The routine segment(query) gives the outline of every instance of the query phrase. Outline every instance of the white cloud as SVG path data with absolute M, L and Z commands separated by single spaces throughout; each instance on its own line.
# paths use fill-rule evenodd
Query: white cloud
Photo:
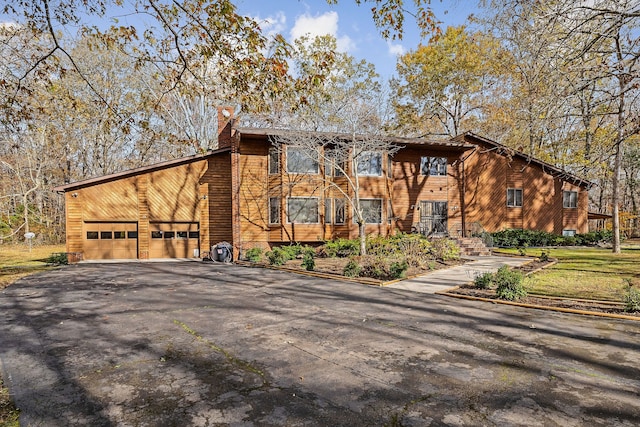
M 396 44 L 389 42 L 387 42 L 389 54 L 395 57 L 402 55 L 406 52 L 405 48 L 400 44 Z
M 347 52 L 355 49 L 355 43 L 349 36 L 345 35 L 338 36 L 338 23 L 339 17 L 337 12 L 331 11 L 320 15 L 314 16 L 306 13 L 297 17 L 295 23 L 290 32 L 290 36 L 294 40 L 306 35 L 308 35 L 312 38 L 324 35 L 330 35 L 336 38 L 338 51 Z
M 277 34 L 281 34 L 286 28 L 286 16 L 284 12 L 280 11 L 275 13 L 275 15 L 269 16 L 265 18 L 257 17 L 252 17 L 259 25 L 262 31 L 263 35 L 271 37 Z

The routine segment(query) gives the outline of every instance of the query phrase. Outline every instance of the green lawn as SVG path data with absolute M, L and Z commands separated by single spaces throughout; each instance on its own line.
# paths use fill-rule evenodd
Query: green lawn
M 65 245 L 42 245 L 34 246 L 30 249 L 28 245 L 24 244 L 9 245 L 5 244 L 0 246 L 0 290 L 22 277 L 52 268 L 46 264 L 45 260 L 54 253 L 61 252 L 65 252 Z
M 614 255 L 610 249 L 590 248 L 551 248 L 549 256 L 558 260 L 557 264 L 532 275 L 526 281 L 525 286 L 528 293 L 535 294 L 576 298 L 621 301 L 629 283 L 640 288 L 640 247 L 624 248 L 622 254 Z M 536 257 L 541 255 L 541 249 L 527 248 L 526 255 Z M 518 254 L 518 250 L 512 249 L 504 250 L 500 249 L 495 252 Z

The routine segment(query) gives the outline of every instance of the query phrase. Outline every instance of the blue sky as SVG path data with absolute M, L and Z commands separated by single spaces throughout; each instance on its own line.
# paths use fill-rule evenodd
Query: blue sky
M 290 41 L 306 33 L 313 35 L 332 34 L 338 41 L 338 49 L 351 55 L 358 59 L 364 59 L 374 64 L 378 73 L 385 79 L 394 74 L 397 55 L 416 48 L 421 41 L 419 32 L 412 17 L 407 18 L 403 40 L 384 40 L 374 25 L 370 12 L 371 5 L 357 6 L 355 0 L 340 0 L 338 5 L 328 5 L 325 0 L 235 0 L 239 13 L 253 17 L 261 23 L 261 27 L 265 33 L 276 32 L 282 34 Z M 464 24 L 469 14 L 478 12 L 474 0 L 432 0 L 432 6 L 443 30 L 448 26 Z

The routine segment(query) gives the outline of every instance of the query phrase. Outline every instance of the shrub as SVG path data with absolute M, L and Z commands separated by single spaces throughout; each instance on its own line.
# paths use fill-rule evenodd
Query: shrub
M 625 305 L 625 311 L 629 312 L 633 312 L 640 311 L 640 289 L 633 287 L 631 283 L 628 283 L 627 289 L 625 294 L 623 298 L 623 301 Z
M 311 248 L 307 248 L 304 252 L 302 263 L 302 266 L 308 271 L 313 271 L 315 267 L 315 263 L 314 258 L 315 251 Z
M 442 238 L 440 239 L 432 239 L 431 244 L 430 253 L 435 259 L 443 261 L 455 260 L 459 259 L 460 255 L 460 249 L 458 245 L 452 240 Z
M 254 247 L 249 249 L 245 252 L 245 259 L 251 262 L 259 262 L 262 256 L 263 250 L 258 247 Z
M 391 277 L 395 279 L 398 279 L 406 277 L 406 273 L 409 267 L 408 263 L 406 259 L 403 259 L 403 260 L 399 262 L 395 262 L 391 263 L 390 270 Z
M 542 262 L 548 262 L 550 258 L 550 251 L 547 249 L 542 249 L 541 252 L 539 259 Z
M 345 266 L 343 270 L 343 275 L 347 277 L 355 277 L 359 276 L 361 270 L 360 266 L 356 260 L 355 259 L 351 259 Z
M 494 278 L 494 274 L 490 272 L 486 272 L 484 273 L 479 275 L 475 277 L 474 282 L 474 286 L 479 289 L 487 289 L 491 287 L 493 283 Z
M 341 238 L 331 241 L 327 241 L 324 246 L 324 251 L 328 257 L 339 257 L 344 258 L 352 256 L 356 256 L 360 254 L 359 240 L 355 239 L 348 239 Z
M 282 248 L 278 247 L 274 247 L 272 251 L 270 251 L 265 254 L 269 261 L 270 265 L 278 266 L 282 265 L 291 258 L 288 258 L 288 254 Z
M 503 266 L 497 271 L 493 277 L 494 282 L 496 286 L 496 294 L 499 298 L 511 301 L 517 300 L 527 295 L 522 282 L 524 277 L 522 273 L 517 271 L 512 270 L 507 266 Z
M 48 264 L 57 265 L 67 265 L 68 263 L 68 258 L 66 253 L 65 252 L 61 252 L 59 253 L 54 253 L 49 256 L 46 260 L 47 265 Z

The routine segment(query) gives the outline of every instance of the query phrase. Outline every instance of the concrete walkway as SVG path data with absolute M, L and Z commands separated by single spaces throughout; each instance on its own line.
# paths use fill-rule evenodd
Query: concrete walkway
M 484 257 L 468 257 L 474 260 L 474 261 L 450 268 L 442 269 L 423 275 L 385 286 L 391 288 L 409 290 L 422 293 L 434 293 L 446 290 L 456 286 L 460 286 L 473 281 L 476 276 L 486 272 L 494 272 L 504 265 L 508 265 L 512 267 L 517 267 L 533 260 L 534 258 L 514 257 L 486 256 Z

